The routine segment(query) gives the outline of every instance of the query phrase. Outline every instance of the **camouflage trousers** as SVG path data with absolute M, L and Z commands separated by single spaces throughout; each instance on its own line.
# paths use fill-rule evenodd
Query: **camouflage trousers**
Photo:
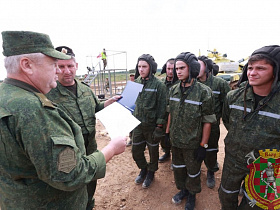
M 208 147 L 206 150 L 206 156 L 204 162 L 206 166 L 209 171 L 215 172 L 219 170 L 219 168 L 217 160 L 218 147 L 218 143 L 220 136 L 220 132 L 219 123 L 212 124 L 211 131 L 208 143 Z
M 218 191 L 220 200 L 222 206 L 222 210 L 249 210 L 262 209 L 257 206 L 251 207 L 249 206 L 248 201 L 244 196 L 243 199 L 239 206 L 238 205 L 238 196 L 242 182 L 247 174 L 248 173 L 248 169 L 246 170 L 239 167 L 235 164 L 234 165 L 234 160 L 229 160 L 230 158 L 226 157 L 224 162 L 222 176 L 221 184 Z
M 140 123 L 140 125 L 136 127 L 133 131 L 132 138 L 132 154 L 133 158 L 137 165 L 139 169 L 143 169 L 146 168 L 150 171 L 157 171 L 158 169 L 159 149 L 159 140 L 153 137 L 153 133 L 155 129 L 155 127 L 151 126 L 150 127 L 146 126 L 142 126 Z M 148 147 L 150 162 L 147 162 L 144 152 L 146 148 L 146 146 Z
M 194 159 L 194 154 L 195 150 L 192 150 L 184 148 L 179 148 L 172 146 L 172 159 L 174 176 L 177 189 L 182 190 L 182 189 L 186 189 L 191 193 L 193 194 L 201 192 L 201 186 L 200 173 L 201 163 Z

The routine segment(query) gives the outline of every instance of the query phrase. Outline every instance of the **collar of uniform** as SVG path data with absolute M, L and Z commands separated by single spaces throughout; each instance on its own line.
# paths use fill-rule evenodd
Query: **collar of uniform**
M 57 87 L 59 90 L 61 94 L 66 96 L 70 94 L 69 93 L 70 91 L 65 88 L 58 80 L 57 82 Z M 80 86 L 84 84 L 82 84 L 75 79 L 74 79 L 77 86 L 77 98 L 78 98 L 85 92 L 82 87 Z
M 35 92 L 40 93 L 40 91 L 34 87 L 29 84 L 22 81 L 10 78 L 6 78 L 4 81 L 4 83 L 19 87 L 20 88 L 21 88 L 30 92 Z
M 82 96 L 84 92 L 85 92 L 83 88 L 80 87 L 83 85 L 80 81 L 79 83 L 75 78 L 75 80 L 77 87 L 77 97 L 78 97 Z
M 252 87 L 250 86 L 247 90 L 246 97 L 245 101 L 251 101 L 251 105 L 247 104 L 248 105 L 253 107 L 247 107 L 250 108 L 253 110 L 254 110 L 253 108 L 254 104 L 252 103 L 255 99 L 254 100 L 254 95 Z M 233 91 L 242 91 L 242 96 L 240 100 L 243 104 L 244 103 L 244 99 L 245 89 L 246 85 L 244 86 L 239 88 L 239 89 Z M 273 108 L 270 104 L 269 102 L 265 105 L 271 108 Z M 277 89 L 280 88 L 280 82 L 278 82 L 276 86 L 277 86 Z M 268 98 L 266 97 L 259 102 L 262 103 Z M 274 93 L 277 94 L 279 94 L 279 90 L 278 93 Z M 268 95 L 269 96 L 271 93 Z
M 70 91 L 58 81 L 57 82 L 57 87 L 61 94 L 66 96 L 70 94 L 68 93 L 72 91 Z M 76 84 L 77 84 L 77 96 L 78 98 L 81 94 L 82 96 L 82 91 L 80 90 L 81 88 L 80 89 L 80 84 L 78 83 L 76 79 L 74 79 Z
M 208 84 L 211 80 L 213 77 L 213 75 L 212 74 L 208 74 L 208 78 L 207 76 L 205 81 L 201 81 L 198 77 L 197 79 L 200 83 L 204 84 Z
M 146 88 L 148 84 L 152 84 L 155 79 L 154 75 L 150 75 L 149 79 L 147 80 L 146 81 L 144 87 L 145 88 Z M 139 77 L 139 83 L 144 84 L 142 83 L 143 79 L 144 78 Z
M 247 89 L 246 98 L 245 100 L 248 101 L 253 101 L 254 99 L 254 95 L 252 87 L 251 86 Z M 244 102 L 244 96 L 246 89 L 245 91 L 245 87 L 244 87 L 241 101 Z
M 208 82 L 212 80 L 213 80 L 214 76 L 210 73 L 209 72 L 207 79 L 206 77 L 206 81 L 208 81 Z
M 176 87 L 175 91 L 179 93 L 181 93 L 181 91 L 180 87 L 182 83 L 181 81 L 180 81 L 178 86 Z M 188 89 L 193 87 L 197 82 L 197 80 L 195 79 L 193 79 L 191 85 L 187 87 Z M 183 91 L 185 92 L 181 95 L 183 95 L 187 94 L 188 91 Z
M 66 96 L 69 95 L 67 88 L 65 88 L 58 80 L 57 82 L 57 88 L 61 94 Z
M 271 107 L 269 108 L 273 109 L 273 106 L 270 105 L 277 103 L 275 104 L 279 104 L 279 102 L 275 102 L 276 99 L 277 97 L 272 96 L 272 99 L 271 97 L 270 101 L 273 100 L 274 102 L 272 103 L 271 103 L 268 101 L 266 104 L 266 106 Z M 269 95 L 273 93 L 271 91 L 270 94 L 266 97 L 262 99 L 262 100 L 258 103 L 262 106 L 265 100 L 267 100 L 267 97 L 269 97 L 272 95 Z M 276 89 L 279 91 L 275 91 L 277 92 L 273 94 L 279 94 L 280 90 L 280 82 L 277 82 L 276 87 Z
M 182 84 L 180 82 L 175 86 L 174 90 L 174 94 L 181 94 L 180 85 Z

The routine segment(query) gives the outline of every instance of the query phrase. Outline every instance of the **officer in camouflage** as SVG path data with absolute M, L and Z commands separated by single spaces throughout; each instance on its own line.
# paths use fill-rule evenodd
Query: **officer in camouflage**
M 159 79 L 154 76 L 157 70 L 157 64 L 152 56 L 148 54 L 144 54 L 139 57 L 136 65 L 135 82 L 144 84 L 144 86 L 136 101 L 136 106 L 133 115 L 142 123 L 133 130 L 132 139 L 133 140 L 132 147 L 132 152 L 133 158 L 137 165 L 141 170 L 135 181 L 136 184 L 141 184 L 143 181 L 142 188 L 148 188 L 154 179 L 154 173 L 158 170 L 159 148 L 159 143 L 164 133 L 163 127 L 166 122 L 165 120 L 166 106 L 166 89 L 164 84 Z M 144 154 L 146 146 L 148 147 L 150 157 L 150 161 L 148 164 Z
M 119 137 L 114 139 L 101 151 L 96 150 L 92 155 L 87 155 L 81 129 L 66 113 L 46 98 L 45 94 L 56 87 L 57 74 L 61 72 L 57 65 L 57 59 L 71 59 L 69 56 L 55 50 L 48 35 L 34 32 L 22 31 L 3 31 L 2 35 L 5 64 L 7 71 L 7 77 L 0 87 L 0 205 L 2 209 L 86 209 L 88 198 L 86 185 L 90 182 L 105 176 L 107 162 L 115 155 L 122 153 L 125 148 L 126 137 Z
M 211 129 L 211 123 L 216 123 L 216 118 L 214 112 L 212 93 L 211 89 L 196 80 L 200 70 L 200 65 L 196 56 L 189 52 L 184 52 L 175 57 L 174 80 L 175 82 L 178 78 L 181 82 L 171 87 L 169 101 L 170 123 L 170 138 L 172 146 L 172 158 L 174 175 L 176 186 L 180 191 L 172 197 L 172 202 L 176 204 L 181 203 L 182 199 L 187 197 L 187 201 L 185 207 L 188 210 L 193 210 L 195 206 L 196 194 L 197 193 L 201 192 L 200 172 L 201 164 L 205 157 L 207 145 Z
M 97 98 L 88 85 L 75 79 L 77 68 L 78 70 L 78 64 L 76 61 L 75 55 L 72 49 L 66 46 L 61 46 L 54 49 L 72 57 L 68 60 L 58 60 L 57 62 L 58 66 L 61 71 L 58 75 L 57 87 L 53 89 L 46 95 L 48 99 L 58 104 L 58 107 L 68 114 L 73 121 L 74 121 L 81 127 L 86 149 L 86 155 L 90 154 L 97 150 L 97 144 L 95 138 L 95 130 L 96 120 L 95 113 L 101 110 L 105 107 L 116 101 L 121 96 L 116 96 L 106 101 L 101 103 Z M 88 184 L 88 192 L 89 200 L 88 204 L 87 209 L 92 209 L 94 206 L 94 201 L 93 197 L 96 187 L 96 180 L 95 180 Z
M 205 56 L 199 56 L 198 61 L 200 64 L 200 72 L 198 76 L 198 81 L 207 86 L 211 88 L 214 98 L 214 109 L 217 121 L 217 122 L 212 124 L 210 136 L 208 142 L 208 147 L 206 150 L 206 156 L 204 162 L 208 170 L 207 173 L 207 181 L 206 183 L 209 188 L 214 188 L 215 184 L 215 179 L 214 172 L 219 170 L 217 159 L 218 147 L 218 143 L 220 135 L 220 119 L 222 115 L 222 110 L 223 104 L 227 94 L 230 90 L 230 87 L 226 81 L 221 78 L 213 76 L 213 61 Z
M 280 46 L 276 45 L 262 47 L 254 51 L 245 66 L 239 83 L 246 81 L 246 84 L 239 88 L 228 93 L 223 109 L 223 114 L 222 119 L 228 131 L 225 141 L 225 156 L 221 184 L 219 190 L 219 197 L 222 205 L 222 209 L 226 210 L 245 209 L 262 209 L 255 205 L 253 208 L 249 206 L 249 202 L 244 196 L 240 205 L 238 207 L 238 195 L 240 186 L 245 177 L 249 172 L 246 155 L 253 151 L 254 156 L 258 157 L 258 151 L 268 149 L 280 149 L 280 128 L 279 124 L 280 116 L 280 111 L 279 107 L 280 101 Z

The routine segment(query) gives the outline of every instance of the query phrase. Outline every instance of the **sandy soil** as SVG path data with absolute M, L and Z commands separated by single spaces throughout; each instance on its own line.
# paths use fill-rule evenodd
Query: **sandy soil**
M 127 147 L 125 152 L 118 156 L 115 156 L 107 165 L 107 170 L 105 178 L 98 180 L 98 183 L 95 196 L 96 204 L 94 210 L 109 209 L 117 209 L 138 210 L 151 209 L 155 210 L 184 209 L 185 204 L 185 200 L 179 205 L 173 204 L 171 200 L 173 195 L 178 192 L 175 185 L 172 171 L 170 168 L 171 160 L 164 163 L 159 163 L 159 169 L 155 174 L 155 179 L 149 189 L 143 189 L 141 185 L 135 185 L 134 180 L 140 171 L 137 167 L 132 158 L 131 151 L 131 147 Z M 196 210 L 217 210 L 221 209 L 218 197 L 218 189 L 220 182 L 224 156 L 224 138 L 227 132 L 223 125 L 221 123 L 221 135 L 219 145 L 218 161 L 221 169 L 215 174 L 216 180 L 216 185 L 214 189 L 209 189 L 206 185 L 206 176 L 207 170 L 204 164 L 202 166 L 202 172 L 201 176 L 202 186 L 202 192 L 197 195 Z M 103 148 L 110 140 L 103 125 L 98 120 L 97 125 L 97 140 L 99 149 Z M 160 148 L 160 155 L 164 154 L 163 153 Z M 146 155 L 148 155 L 147 150 L 146 151 Z

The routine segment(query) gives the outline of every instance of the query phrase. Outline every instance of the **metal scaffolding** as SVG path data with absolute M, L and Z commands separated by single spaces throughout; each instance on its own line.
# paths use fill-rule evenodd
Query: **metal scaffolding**
M 127 52 L 123 51 L 106 50 L 107 58 L 107 65 L 105 70 L 103 64 L 101 57 L 97 56 L 87 56 L 87 60 L 90 59 L 91 67 L 87 67 L 88 73 L 84 80 L 84 82 L 90 86 L 95 94 L 101 99 L 105 99 L 112 96 L 121 94 L 125 86 L 128 79 L 127 60 Z M 125 73 L 125 79 L 121 81 L 118 81 L 117 76 Z M 108 78 L 108 84 L 106 88 L 106 78 Z M 93 64 L 95 59 L 95 65 Z

